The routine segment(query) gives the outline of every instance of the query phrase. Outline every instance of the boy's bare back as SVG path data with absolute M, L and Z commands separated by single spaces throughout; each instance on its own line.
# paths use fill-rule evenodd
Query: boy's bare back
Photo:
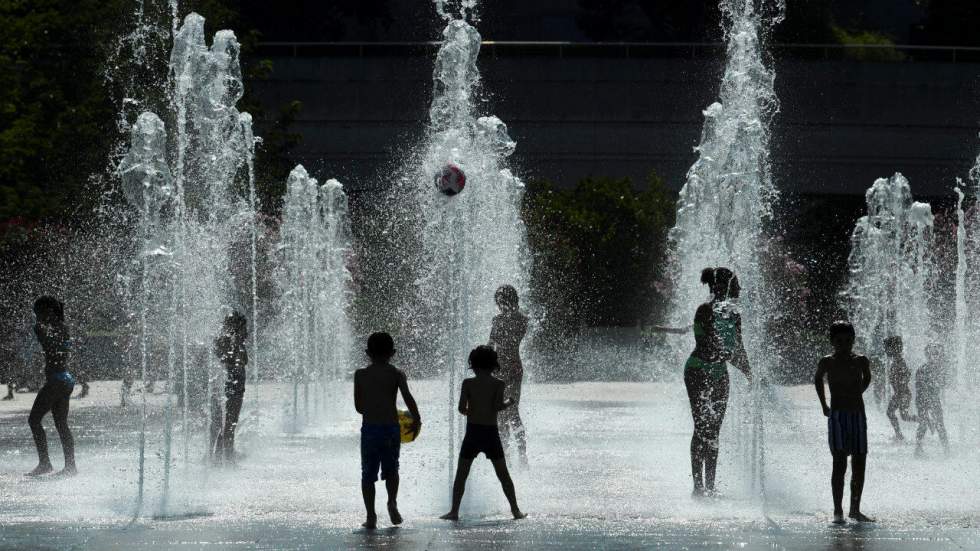
M 505 382 L 489 374 L 479 374 L 463 381 L 459 407 L 460 412 L 467 416 L 467 422 L 471 424 L 497 426 L 497 413 L 505 408 L 504 398 Z
M 355 396 L 355 406 L 358 412 L 363 415 L 363 422 L 367 424 L 398 424 L 396 401 L 398 390 L 404 387 L 403 395 L 407 394 L 407 384 L 406 377 L 402 371 L 389 364 L 376 363 L 356 371 L 354 376 Z

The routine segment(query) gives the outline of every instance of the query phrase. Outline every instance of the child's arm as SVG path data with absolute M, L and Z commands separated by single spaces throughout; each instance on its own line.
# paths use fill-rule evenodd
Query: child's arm
M 743 343 L 741 317 L 738 313 L 736 316 L 735 322 L 736 336 L 736 345 L 731 359 L 731 363 L 744 374 L 750 382 L 752 379 L 752 374 L 746 350 Z
M 408 387 L 407 381 L 407 377 L 403 372 L 399 372 L 399 389 L 413 419 L 412 432 L 417 435 L 421 426 L 421 416 L 416 402 Z
M 654 333 L 677 334 L 686 334 L 690 332 L 693 326 L 690 325 L 685 327 L 676 327 L 662 326 L 656 325 L 649 328 L 650 331 Z
M 860 357 L 862 376 L 862 393 L 869 388 L 872 381 L 872 377 L 870 367 L 870 362 L 868 358 L 864 356 Z
M 359 370 L 355 372 L 354 379 L 354 400 L 355 408 L 358 413 L 363 414 L 363 392 L 361 378 L 361 371 Z
M 494 406 L 496 411 L 501 411 L 511 406 L 513 402 L 510 400 L 504 400 L 503 396 L 504 392 L 505 384 L 502 382 L 496 386 L 494 398 Z
M 467 394 L 468 388 L 468 381 L 464 380 L 461 386 L 460 396 L 457 408 L 460 414 L 464 416 L 468 416 L 468 398 Z
M 830 410 L 826 402 L 824 383 L 824 379 L 827 369 L 828 358 L 822 358 L 818 363 L 818 368 L 815 375 L 814 382 L 817 395 L 821 404 L 822 409 L 825 416 L 830 416 Z

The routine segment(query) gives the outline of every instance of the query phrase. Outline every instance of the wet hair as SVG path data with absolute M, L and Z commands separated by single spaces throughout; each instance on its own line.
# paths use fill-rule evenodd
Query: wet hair
M 246 317 L 236 310 L 227 315 L 224 320 L 224 324 L 226 329 L 234 332 L 239 335 L 243 335 L 247 333 L 248 322 Z
M 485 345 L 479 345 L 470 352 L 468 359 L 470 368 L 474 370 L 480 369 L 484 369 L 492 371 L 499 367 L 498 354 L 491 346 Z
M 517 291 L 512 285 L 507 284 L 499 287 L 495 293 L 495 299 L 498 303 L 502 303 L 510 307 L 516 308 L 519 304 L 519 297 Z
M 883 343 L 886 350 L 893 350 L 900 346 L 902 346 L 903 342 L 901 336 L 894 335 L 886 338 Z
M 847 335 L 852 337 L 856 336 L 855 330 L 853 326 L 849 321 L 843 320 L 839 320 L 833 322 L 830 326 L 828 334 L 831 339 L 838 335 Z
M 394 355 L 394 341 L 390 334 L 383 332 L 375 332 L 368 337 L 367 344 L 367 355 L 373 359 L 387 359 Z
M 740 289 L 739 280 L 732 270 L 726 267 L 706 267 L 702 271 L 700 280 L 702 284 L 707 284 L 713 293 L 718 286 L 724 286 L 728 289 L 726 296 L 730 298 L 738 298 Z
M 54 318 L 55 322 L 64 322 L 64 307 L 63 303 L 54 297 L 45 295 L 37 298 L 33 305 L 33 312 L 39 317 L 45 317 L 49 315 Z

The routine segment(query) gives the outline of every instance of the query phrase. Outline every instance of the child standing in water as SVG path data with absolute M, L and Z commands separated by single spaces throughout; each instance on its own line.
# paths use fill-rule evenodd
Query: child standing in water
M 915 378 L 916 394 L 915 398 L 917 414 L 919 424 L 916 435 L 917 444 L 916 451 L 916 456 L 924 456 L 923 443 L 924 438 L 929 428 L 937 432 L 946 454 L 949 454 L 949 445 L 941 403 L 941 395 L 942 389 L 946 384 L 946 376 L 943 364 L 942 346 L 936 343 L 928 344 L 925 350 L 927 362 L 917 370 Z
M 68 371 L 70 340 L 64 317 L 64 305 L 54 297 L 42 296 L 35 301 L 33 308 L 36 318 L 34 331 L 44 353 L 45 365 L 45 383 L 38 393 L 29 416 L 29 425 L 32 431 L 39 458 L 39 465 L 26 476 L 40 476 L 54 471 L 49 456 L 46 436 L 42 423 L 43 416 L 51 411 L 61 442 L 65 460 L 65 467 L 59 474 L 63 476 L 72 476 L 77 474 L 74 451 L 74 440 L 67 421 L 69 410 L 70 397 L 76 380 Z
M 457 470 L 453 487 L 452 506 L 450 512 L 440 517 L 446 520 L 458 520 L 459 510 L 469 472 L 473 461 L 481 452 L 491 461 L 515 519 L 522 519 L 526 516 L 518 507 L 515 488 L 507 467 L 499 432 L 497 413 L 514 404 L 504 398 L 505 383 L 493 376 L 493 371 L 499 368 L 498 356 L 492 347 L 483 345 L 476 348 L 469 354 L 469 363 L 476 376 L 463 380 L 458 408 L 459 412 L 467 418 L 467 426 L 459 456 Z
M 910 386 L 911 378 L 911 371 L 906 364 L 903 354 L 903 342 L 901 336 L 892 336 L 885 339 L 885 351 L 889 360 L 889 383 L 893 390 L 893 394 L 887 406 L 886 413 L 895 432 L 894 440 L 900 442 L 905 440 L 901 430 L 897 412 L 901 413 L 901 418 L 906 421 L 915 421 L 914 417 L 909 414 L 912 398 Z
M 848 455 L 850 456 L 853 470 L 851 482 L 851 499 L 849 517 L 859 522 L 875 522 L 859 510 L 864 483 L 867 451 L 867 423 L 862 395 L 871 383 L 870 363 L 866 357 L 852 353 L 855 335 L 853 326 L 844 320 L 832 323 L 829 334 L 835 353 L 820 359 L 814 380 L 817 394 L 824 414 L 828 419 L 828 433 L 830 450 L 833 456 L 832 489 L 834 504 L 834 524 L 844 524 L 842 504 Z M 829 383 L 831 398 L 829 408 L 825 397 L 824 379 Z
M 367 514 L 363 527 L 369 529 L 376 529 L 377 517 L 375 510 L 375 484 L 380 469 L 388 495 L 387 507 L 392 524 L 399 525 L 403 520 L 397 508 L 397 497 L 400 479 L 398 471 L 401 435 L 396 406 L 397 395 L 399 391 L 413 418 L 412 432 L 417 435 L 421 426 L 421 417 L 415 400 L 408 387 L 406 374 L 389 363 L 395 352 L 393 338 L 387 333 L 374 333 L 369 337 L 366 352 L 372 362 L 368 367 L 357 370 L 354 375 L 354 399 L 356 411 L 362 415 L 361 440 L 360 446 L 362 475 L 361 480 L 362 494 Z
M 519 410 L 524 372 L 520 352 L 520 345 L 528 331 L 528 317 L 520 310 L 518 293 L 512 285 L 503 285 L 495 292 L 495 300 L 500 312 L 493 320 L 490 336 L 490 344 L 497 352 L 500 364 L 499 377 L 505 384 L 505 398 L 514 404 L 500 413 L 501 438 L 504 445 L 508 445 L 512 433 L 517 442 L 520 460 L 525 467 L 528 463 L 527 454 L 526 434 Z
M 224 321 L 222 332 L 215 342 L 215 352 L 226 372 L 225 387 L 224 392 L 225 396 L 224 421 L 222 425 L 220 402 L 213 407 L 212 426 L 212 442 L 213 460 L 220 461 L 234 462 L 234 438 L 243 402 L 248 356 L 245 343 L 248 334 L 246 317 L 237 311 L 228 315 Z

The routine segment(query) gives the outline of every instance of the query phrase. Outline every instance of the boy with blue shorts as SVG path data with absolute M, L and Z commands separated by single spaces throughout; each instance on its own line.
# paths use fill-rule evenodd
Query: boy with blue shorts
M 828 335 L 835 352 L 820 359 L 814 381 L 817 394 L 824 414 L 828 419 L 828 441 L 833 460 L 833 467 L 831 481 L 834 506 L 834 524 L 845 524 L 842 505 L 848 456 L 852 463 L 850 518 L 858 522 L 875 522 L 860 511 L 864 483 L 867 453 L 867 419 L 862 395 L 871 383 L 870 363 L 867 357 L 853 353 L 856 332 L 850 322 L 838 321 L 832 324 Z M 825 394 L 825 379 L 830 391 L 830 405 L 828 406 Z
M 361 525 L 368 529 L 376 529 L 377 519 L 375 508 L 375 484 L 380 469 L 381 479 L 385 481 L 388 498 L 387 506 L 391 522 L 396 525 L 403 522 L 396 505 L 399 482 L 398 465 L 401 437 L 396 406 L 397 395 L 399 390 L 413 418 L 412 432 L 417 435 L 421 425 L 421 418 L 414 398 L 408 388 L 406 374 L 389 363 L 395 352 L 393 340 L 388 333 L 374 333 L 369 337 L 366 352 L 372 362 L 369 366 L 356 371 L 354 377 L 354 395 L 355 409 L 363 416 L 360 445 L 362 469 L 361 485 L 368 519 Z

